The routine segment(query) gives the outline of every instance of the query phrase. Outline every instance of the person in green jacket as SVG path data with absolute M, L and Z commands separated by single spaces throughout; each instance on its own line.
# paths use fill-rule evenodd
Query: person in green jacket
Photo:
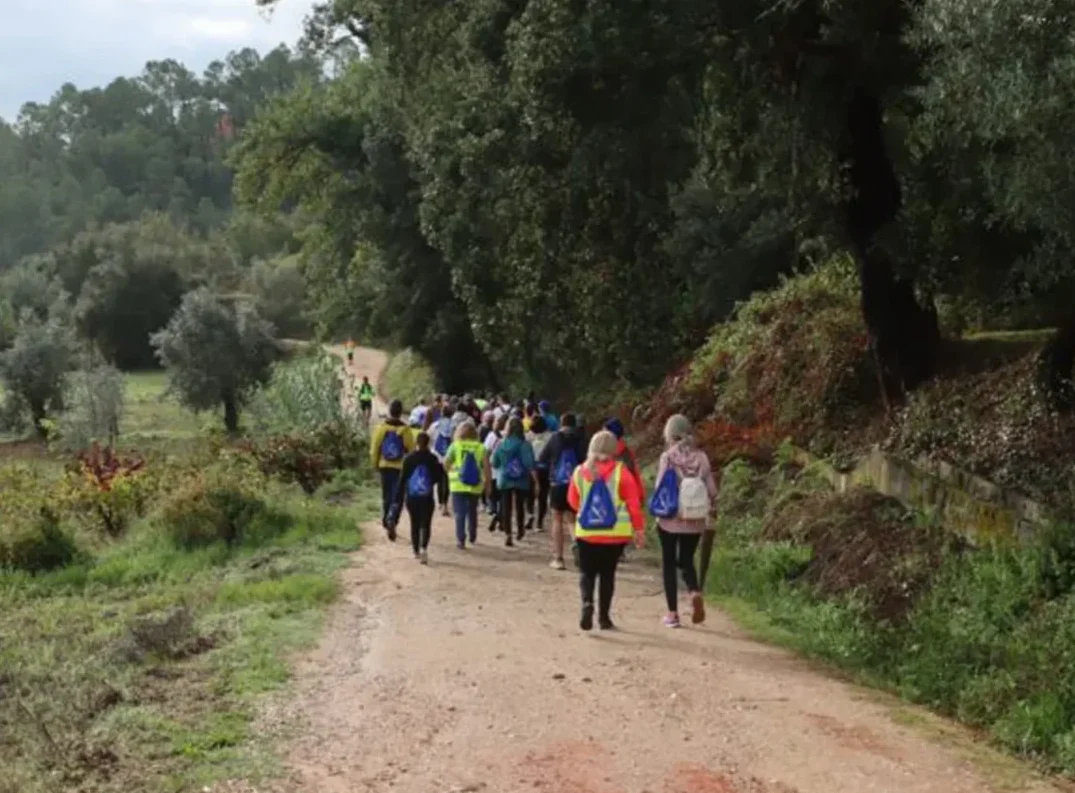
M 368 424 L 372 415 L 373 403 L 375 396 L 375 391 L 367 376 L 364 376 L 358 392 L 358 398 L 361 411 L 364 421 Z
M 465 550 L 468 539 L 473 546 L 477 540 L 478 501 L 481 495 L 489 490 L 492 474 L 485 448 L 479 440 L 474 423 L 468 420 L 458 427 L 455 437 L 444 458 L 444 467 L 448 474 L 456 532 L 458 550 Z

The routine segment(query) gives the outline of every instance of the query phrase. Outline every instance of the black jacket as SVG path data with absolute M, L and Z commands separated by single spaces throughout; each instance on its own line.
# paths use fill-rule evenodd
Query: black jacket
M 586 460 L 587 452 L 584 434 L 576 428 L 561 430 L 553 434 L 544 448 L 538 460 L 539 464 L 547 466 L 551 472 L 555 470 L 558 461 L 565 450 L 569 448 L 573 448 L 579 465 Z
M 445 473 L 440 461 L 431 450 L 416 450 L 404 458 L 402 470 L 394 495 L 394 502 L 400 506 L 407 497 L 407 485 L 411 476 L 419 466 L 424 465 L 428 467 L 432 485 L 430 500 L 435 499 L 436 486 Z

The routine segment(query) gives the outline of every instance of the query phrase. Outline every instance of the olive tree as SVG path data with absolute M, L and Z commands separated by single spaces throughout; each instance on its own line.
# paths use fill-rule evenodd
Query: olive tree
M 46 419 L 50 413 L 61 407 L 67 378 L 75 366 L 77 349 L 70 327 L 54 316 L 44 320 L 28 309 L 20 317 L 13 343 L 9 349 L 0 354 L 0 377 L 6 390 L 4 414 L 8 416 L 29 413 L 36 431 L 41 438 L 47 437 Z
M 152 343 L 159 359 L 168 372 L 171 389 L 185 405 L 198 412 L 222 405 L 226 429 L 231 433 L 237 432 L 241 405 L 251 386 L 268 380 L 276 352 L 272 326 L 264 320 L 248 304 L 226 302 L 206 288 L 186 294 L 176 313 L 166 327 L 152 336 Z

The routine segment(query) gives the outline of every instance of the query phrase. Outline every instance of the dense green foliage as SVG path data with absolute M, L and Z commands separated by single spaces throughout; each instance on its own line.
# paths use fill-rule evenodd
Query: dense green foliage
M 887 395 L 897 397 L 935 372 L 939 338 L 934 299 L 992 325 L 1055 322 L 1072 300 L 1064 129 L 1072 44 L 1058 32 L 1068 11 L 1065 0 L 1029 0 L 981 10 L 947 0 L 777 3 L 766 0 L 597 2 L 581 8 L 567 0 L 494 0 L 465 4 L 344 0 L 320 5 L 309 34 L 312 46 L 361 39 L 369 55 L 327 84 L 299 90 L 253 124 L 235 154 L 240 200 L 269 212 L 297 203 L 314 224 L 301 253 L 322 328 L 410 346 L 430 359 L 445 385 L 495 380 L 567 390 L 581 382 L 652 382 L 698 343 L 737 302 L 808 260 L 850 250 L 870 346 Z M 1050 391 L 1063 390 L 1075 349 L 1075 330 L 1044 357 Z

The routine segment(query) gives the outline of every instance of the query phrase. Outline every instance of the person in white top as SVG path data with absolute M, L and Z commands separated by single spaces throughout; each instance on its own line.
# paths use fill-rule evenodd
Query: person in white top
M 450 408 L 446 408 L 441 417 L 431 425 L 428 431 L 431 440 L 430 449 L 443 465 L 454 436 L 456 427 Z M 438 482 L 437 491 L 438 501 L 442 514 L 448 518 L 451 514 L 449 506 L 449 484 L 447 472 L 445 471 L 442 481 Z
M 493 429 L 487 435 L 484 442 L 484 446 L 486 450 L 486 459 L 491 461 L 494 453 L 502 438 L 508 421 L 508 417 L 506 414 L 495 420 Z M 488 510 L 493 517 L 489 527 L 489 532 L 494 532 L 500 527 L 499 505 L 500 499 L 497 487 L 498 469 L 492 467 L 492 478 L 489 497 Z

